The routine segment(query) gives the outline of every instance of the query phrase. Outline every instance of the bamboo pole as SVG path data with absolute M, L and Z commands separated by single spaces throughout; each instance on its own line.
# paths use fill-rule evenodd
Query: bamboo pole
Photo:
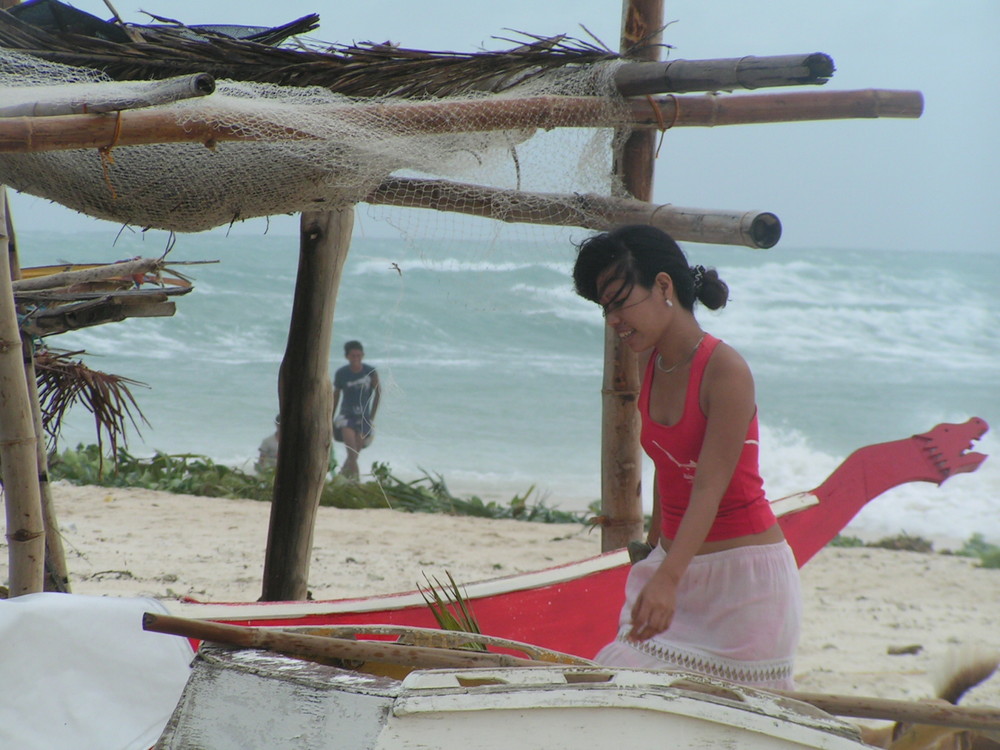
M 316 512 L 328 468 L 332 439 L 332 387 L 328 371 L 335 302 L 344 264 L 348 254 L 354 215 L 353 205 L 336 210 L 302 213 L 299 264 L 287 345 L 280 372 L 278 384 L 281 428 L 263 578 L 262 601 L 306 600 L 308 577 Z
M 771 248 L 780 240 L 781 225 L 777 216 L 770 212 L 712 210 L 653 204 L 626 198 L 612 198 L 590 194 L 563 195 L 525 192 L 450 181 L 407 178 L 389 178 L 364 199 L 367 203 L 462 213 L 508 222 L 580 227 L 589 229 L 604 230 L 623 224 L 649 224 L 662 229 L 681 241 L 747 246 L 754 248 Z
M 143 628 L 148 631 L 179 635 L 206 641 L 228 644 L 246 648 L 265 649 L 290 656 L 312 660 L 341 659 L 356 661 L 373 661 L 398 664 L 427 669 L 444 668 L 459 669 L 489 667 L 534 666 L 551 664 L 505 654 L 398 644 L 382 641 L 358 641 L 341 638 L 295 633 L 268 628 L 237 626 L 150 613 L 143 615 Z
M 0 242 L 3 246 L 0 250 L 0 461 L 3 473 L 9 564 L 9 593 L 11 597 L 42 591 L 44 587 L 45 531 L 41 505 L 37 456 L 37 439 L 33 424 L 24 367 L 21 358 L 22 348 L 12 290 L 6 203 L 0 201 Z
M 636 355 L 620 341 L 611 328 L 605 326 L 604 373 L 602 387 L 602 439 L 601 462 L 602 552 L 622 548 L 631 541 L 641 539 L 643 534 L 641 449 L 639 444 L 640 420 L 636 406 L 640 385 Z M 635 199 L 649 204 L 652 200 L 655 141 L 655 132 L 648 130 L 633 130 L 619 135 L 626 137 L 616 157 L 615 170 L 625 191 Z M 658 61 L 663 23 L 663 0 L 624 0 L 621 42 L 622 52 L 632 51 L 639 60 L 650 62 Z
M 619 93 L 624 96 L 639 96 L 660 93 L 679 93 L 697 91 L 712 91 L 800 85 L 820 85 L 826 83 L 835 70 L 832 58 L 825 53 L 807 54 L 701 60 L 677 60 L 662 62 L 635 62 L 623 64 L 615 70 L 614 81 Z
M 22 356 L 29 401 L 31 408 L 34 432 L 36 436 L 36 453 L 41 511 L 45 535 L 44 590 L 65 593 L 71 592 L 61 532 L 57 519 L 48 474 L 47 454 L 34 358 L 34 346 L 29 333 L 19 326 L 21 332 Z M 15 235 L 7 191 L 3 190 L 3 197 L 8 247 L 9 264 L 12 282 L 20 278 L 20 266 Z
M 410 135 L 564 127 L 619 127 L 659 129 L 818 120 L 891 117 L 912 118 L 921 116 L 923 104 L 921 92 L 870 89 L 854 91 L 795 92 L 780 94 L 673 96 L 627 100 L 627 107 L 609 106 L 608 100 L 591 97 L 535 97 L 518 99 L 496 98 L 474 100 L 383 105 L 330 106 L 323 111 L 326 116 L 348 121 L 360 128 L 387 129 Z M 221 141 L 254 141 L 262 138 L 234 125 L 226 126 L 198 119 L 196 109 L 188 110 L 186 122 L 179 124 L 176 113 L 167 108 L 103 114 L 88 114 L 0 119 L 0 153 L 29 153 L 60 150 L 189 142 L 199 142 L 211 147 Z M 297 128 L 275 124 L 273 140 L 309 140 L 321 137 Z M 259 119 L 260 113 L 248 109 L 247 116 Z

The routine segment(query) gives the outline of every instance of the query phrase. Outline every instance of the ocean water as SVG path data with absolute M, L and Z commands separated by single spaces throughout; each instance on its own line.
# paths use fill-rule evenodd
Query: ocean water
M 1000 256 L 986 248 L 953 248 L 944 254 L 917 247 L 906 253 L 861 249 L 850 251 L 779 247 L 766 251 L 688 244 L 691 261 L 716 266 L 731 288 L 731 303 L 721 312 L 697 311 L 702 327 L 739 348 L 755 372 L 762 430 L 762 469 L 770 498 L 815 488 L 854 448 L 907 437 L 941 424 L 979 416 L 994 426 L 976 448 L 993 456 L 975 473 L 956 475 L 942 485 L 912 484 L 890 491 L 870 504 L 847 530 L 868 539 L 904 532 L 925 536 L 949 547 L 977 533 L 1000 543 L 1000 301 Z M 355 237 L 337 300 L 330 371 L 344 364 L 342 344 L 355 337 L 365 343 L 366 361 L 378 367 L 385 388 L 374 444 L 362 454 L 362 469 L 386 461 L 402 479 L 440 473 L 454 492 L 504 500 L 533 487 L 537 498 L 566 509 L 581 509 L 598 497 L 603 323 L 597 307 L 575 296 L 568 279 L 579 231 L 546 242 Z M 295 235 L 212 233 L 179 236 L 169 258 L 174 261 L 219 261 L 181 269 L 195 278 L 195 292 L 180 298 L 174 318 L 132 320 L 50 338 L 49 347 L 87 350 L 89 366 L 144 382 L 134 392 L 150 425 L 129 437 L 132 454 L 196 452 L 228 464 L 250 466 L 277 410 L 276 379 L 285 344 L 299 249 Z M 163 253 L 165 237 L 107 231 L 70 235 L 34 230 L 18 233 L 22 265 L 110 260 Z M 95 442 L 90 414 L 78 408 L 66 423 L 61 446 Z M 647 509 L 652 469 L 646 466 Z

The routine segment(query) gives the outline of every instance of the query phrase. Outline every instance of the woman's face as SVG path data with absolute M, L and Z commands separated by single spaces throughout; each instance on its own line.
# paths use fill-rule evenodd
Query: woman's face
M 620 341 L 626 343 L 633 351 L 642 352 L 655 345 L 663 326 L 662 314 L 666 307 L 663 301 L 662 295 L 658 295 L 656 289 L 647 289 L 639 285 L 629 286 L 623 279 L 613 277 L 606 279 L 598 277 L 598 287 L 601 291 L 599 300 L 608 326 L 614 330 Z

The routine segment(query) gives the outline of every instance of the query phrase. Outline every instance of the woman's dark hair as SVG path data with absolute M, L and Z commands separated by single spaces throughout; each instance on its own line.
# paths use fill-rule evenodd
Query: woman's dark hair
M 579 296 L 598 303 L 605 285 L 598 286 L 598 278 L 606 274 L 606 280 L 616 279 L 622 282 L 613 301 L 623 300 L 636 285 L 652 290 L 658 272 L 665 272 L 672 278 L 679 303 L 687 310 L 692 311 L 696 299 L 710 309 L 723 308 L 728 300 L 728 286 L 720 279 L 716 270 L 690 266 L 684 253 L 674 240 L 663 231 L 648 225 L 627 225 L 586 238 L 578 247 L 578 254 L 573 273 L 575 288 Z

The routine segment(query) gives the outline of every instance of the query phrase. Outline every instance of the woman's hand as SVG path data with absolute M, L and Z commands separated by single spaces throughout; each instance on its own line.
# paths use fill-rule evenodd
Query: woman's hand
M 673 618 L 676 606 L 677 582 L 662 566 L 647 583 L 639 595 L 631 613 L 632 627 L 627 637 L 629 640 L 644 641 L 668 629 Z

